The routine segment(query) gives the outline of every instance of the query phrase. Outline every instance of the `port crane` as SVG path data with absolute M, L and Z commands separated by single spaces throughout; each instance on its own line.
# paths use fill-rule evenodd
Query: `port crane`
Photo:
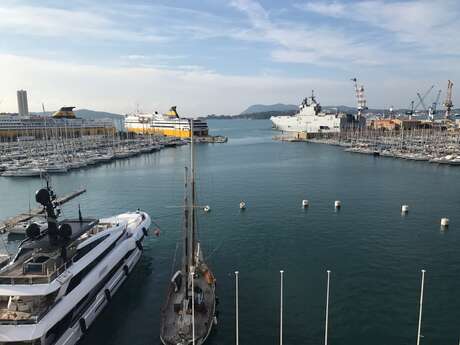
M 448 80 L 448 84 L 447 88 L 446 99 L 443 104 L 446 109 L 445 116 L 445 118 L 448 118 L 451 114 L 451 110 L 453 106 L 452 99 L 452 94 L 453 82 L 450 80 Z
M 427 112 L 428 110 L 426 106 L 424 101 L 429 94 L 430 94 L 434 87 L 434 85 L 432 85 L 423 95 L 423 96 L 418 92 L 417 91 L 418 102 L 415 106 L 414 108 L 414 112 L 416 112 L 419 106 L 422 105 L 424 111 Z
M 437 111 L 437 107 L 439 103 L 441 92 L 441 90 L 438 90 L 437 95 L 435 99 L 432 103 L 428 109 L 428 115 L 431 120 L 434 120 L 434 115 L 435 115 Z
M 367 104 L 367 102 L 364 95 L 364 85 L 358 86 L 358 83 L 357 78 L 351 78 L 351 81 L 353 81 L 356 95 L 357 102 L 358 118 L 358 120 L 362 116 L 364 111 L 368 109 Z
M 415 103 L 412 99 L 411 104 L 411 106 L 409 111 L 406 111 L 406 115 L 409 115 L 409 119 L 412 119 L 412 117 L 414 114 L 414 103 Z

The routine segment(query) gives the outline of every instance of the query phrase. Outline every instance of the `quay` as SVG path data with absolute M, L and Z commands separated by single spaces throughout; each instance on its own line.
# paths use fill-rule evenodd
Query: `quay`
M 273 140 L 292 142 L 304 142 L 325 144 L 343 147 L 345 151 L 355 153 L 409 160 L 422 161 L 439 164 L 445 164 L 451 166 L 460 166 L 460 131 L 456 130 L 450 130 L 439 128 L 430 128 L 426 129 L 372 130 L 374 129 L 346 130 L 336 133 L 319 133 L 313 136 L 308 135 L 305 133 L 292 133 L 275 136 Z
M 4 233 L 9 231 L 12 227 L 19 223 L 26 222 L 31 219 L 44 213 L 44 207 L 39 207 L 41 208 L 36 208 L 26 212 L 23 212 L 0 222 L 0 232 Z M 55 204 L 58 206 L 62 205 L 67 202 L 77 197 L 86 192 L 86 189 L 83 188 L 56 199 Z

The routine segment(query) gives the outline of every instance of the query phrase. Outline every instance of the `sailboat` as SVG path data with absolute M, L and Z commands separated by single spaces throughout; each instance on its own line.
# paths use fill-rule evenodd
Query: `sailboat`
M 172 277 L 168 289 L 167 297 L 161 312 L 161 318 L 160 339 L 164 345 L 200 345 L 204 343 L 211 332 L 213 324 L 217 323 L 216 312 L 216 284 L 214 276 L 205 261 L 202 249 L 197 239 L 196 204 L 195 174 L 194 161 L 194 143 L 193 131 L 191 135 L 190 170 L 185 167 L 185 185 L 183 231 L 183 256 L 180 269 Z

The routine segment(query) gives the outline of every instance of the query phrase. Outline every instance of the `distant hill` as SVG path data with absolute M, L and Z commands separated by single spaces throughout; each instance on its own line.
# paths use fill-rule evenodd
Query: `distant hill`
M 122 130 L 124 126 L 124 117 L 123 115 L 107 112 L 90 110 L 88 109 L 78 109 L 73 111 L 77 118 L 82 118 L 87 120 L 110 119 L 114 121 L 115 126 L 118 130 Z M 47 111 L 45 114 L 47 116 L 52 116 L 56 111 Z M 32 112 L 32 114 L 42 116 L 44 113 L 42 112 Z
M 201 117 L 199 118 L 202 119 L 251 119 L 255 120 L 268 119 L 272 116 L 289 116 L 294 114 L 297 112 L 297 108 L 296 110 L 284 111 L 269 111 L 254 113 L 248 113 L 236 115 L 216 115 L 214 114 Z
M 298 109 L 298 105 L 277 103 L 277 104 L 270 105 L 266 105 L 258 104 L 249 106 L 247 109 L 240 113 L 240 115 L 249 114 L 261 113 L 268 112 L 284 112 L 296 110 Z
M 90 110 L 86 109 L 79 109 L 74 111 L 76 116 L 77 117 L 87 119 L 97 119 L 108 118 L 115 119 L 119 120 L 123 118 L 123 115 L 112 113 L 107 112 Z
M 73 111 L 78 118 L 91 119 L 100 119 L 107 118 L 116 119 L 118 120 L 123 118 L 123 115 L 118 114 L 114 113 L 100 111 L 96 111 L 87 109 L 78 109 Z M 57 111 L 46 111 L 44 115 L 50 116 L 56 112 Z M 32 114 L 36 115 L 40 115 L 39 116 L 44 114 L 43 112 L 32 112 Z

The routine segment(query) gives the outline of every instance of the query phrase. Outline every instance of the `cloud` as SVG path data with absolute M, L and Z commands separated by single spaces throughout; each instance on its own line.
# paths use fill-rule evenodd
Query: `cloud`
M 99 39 L 108 40 L 119 40 L 154 42 L 164 41 L 166 38 L 148 30 L 132 30 L 123 27 L 122 23 L 116 22 L 107 16 L 97 12 L 89 12 L 84 10 L 55 8 L 51 7 L 19 5 L 10 5 L 6 4 L 0 4 L 0 31 L 31 36 Z
M 158 110 L 165 111 L 172 105 L 177 105 L 181 115 L 194 116 L 210 114 L 237 114 L 250 105 L 258 103 L 271 104 L 279 102 L 296 104 L 314 89 L 323 105 L 355 105 L 355 99 L 352 84 L 348 79 L 338 80 L 323 78 L 289 78 L 270 74 L 257 76 L 225 75 L 211 71 L 185 66 L 181 69 L 173 69 L 169 67 L 114 67 L 71 63 L 20 56 L 0 54 L 0 71 L 3 83 L 0 83 L 0 99 L 4 100 L 0 107 L 0 111 L 17 111 L 15 89 L 27 89 L 29 97 L 31 111 L 41 110 L 41 102 L 45 103 L 46 109 L 53 110 L 65 105 L 74 105 L 80 108 L 110 111 L 123 114 L 133 111 L 138 103 L 144 111 Z M 418 79 L 389 76 L 377 80 L 365 81 L 366 93 L 370 107 L 408 106 L 416 91 L 426 88 L 432 83 L 439 85 L 444 84 L 444 80 L 433 80 L 428 83 L 422 74 Z M 459 103 L 458 96 L 454 92 L 454 104 Z
M 335 1 L 331 2 L 316 1 L 297 4 L 296 7 L 306 11 L 329 17 L 341 18 L 348 21 L 360 22 L 394 35 L 398 42 L 406 45 L 405 49 L 417 48 L 426 53 L 459 54 L 458 46 L 460 42 L 460 37 L 454 23 L 460 15 L 460 7 L 457 1 L 448 0 L 442 1 L 387 1 L 377 0 L 375 1 L 343 2 Z
M 233 114 L 241 112 L 245 107 L 255 103 L 265 103 L 270 104 L 276 101 L 291 103 L 297 103 L 312 89 L 317 90 L 319 95 L 328 95 L 328 102 L 353 103 L 353 92 L 348 81 L 336 81 L 324 79 L 275 77 L 267 75 L 255 76 L 225 75 L 184 65 L 181 69 L 164 69 L 153 67 L 113 67 L 70 63 L 12 55 L 0 55 L 0 73 L 4 82 L 0 84 L 0 98 L 4 99 L 0 111 L 17 111 L 15 90 L 24 88 L 28 90 L 31 111 L 40 109 L 41 102 L 45 103 L 47 109 L 56 109 L 64 105 L 74 105 L 78 107 L 126 113 L 134 110 L 137 103 L 145 110 L 154 110 L 165 111 L 173 104 L 178 106 L 181 114 L 194 116 L 214 113 L 221 114 Z M 344 88 L 350 89 L 348 93 L 343 92 Z
M 295 4 L 294 6 L 299 9 L 314 12 L 323 15 L 336 17 L 340 17 L 346 15 L 346 6 L 343 4 L 335 1 L 328 3 L 324 1 L 320 2 L 308 2 L 304 4 Z
M 380 48 L 372 43 L 368 42 L 364 43 L 342 31 L 325 26 L 302 24 L 291 22 L 276 21 L 270 18 L 269 14 L 258 2 L 251 0 L 235 0 L 231 2 L 231 6 L 246 14 L 251 25 L 250 29 L 241 30 L 236 37 L 250 41 L 261 41 L 275 44 L 277 47 L 272 51 L 271 55 L 274 61 L 290 63 L 304 63 L 327 66 L 344 67 L 351 64 L 370 65 L 376 65 L 383 64 L 387 55 L 380 52 Z

